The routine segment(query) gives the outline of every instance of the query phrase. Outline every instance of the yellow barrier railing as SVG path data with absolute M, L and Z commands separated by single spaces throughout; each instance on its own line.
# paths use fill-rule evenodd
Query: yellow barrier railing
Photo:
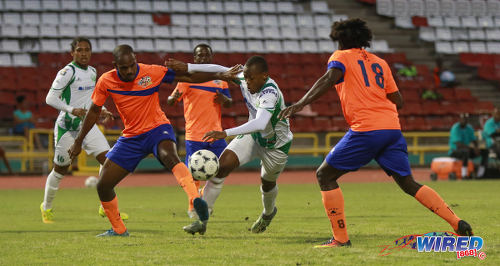
M 22 152 L 7 152 L 8 158 L 17 158 L 21 159 L 21 171 L 26 171 L 26 165 L 29 165 L 29 170 L 33 170 L 34 165 L 32 161 L 36 158 L 47 158 L 49 168 L 52 168 L 54 152 L 54 134 L 53 130 L 47 129 L 30 129 L 28 140 L 20 136 L 0 136 L 0 142 L 20 142 Z M 313 144 L 307 144 L 307 146 L 292 146 L 290 150 L 290 154 L 311 154 L 315 156 L 327 154 L 335 144 L 333 139 L 337 139 L 336 141 L 344 136 L 346 132 L 330 132 L 325 135 L 324 146 L 319 146 L 319 136 L 315 133 L 294 133 L 294 140 L 300 139 L 311 140 Z M 419 163 L 424 165 L 425 153 L 432 152 L 444 152 L 448 151 L 448 145 L 431 145 L 421 146 L 422 140 L 426 138 L 449 138 L 449 132 L 404 132 L 403 134 L 408 141 L 412 145 L 408 147 L 408 151 L 419 156 Z M 39 152 L 34 150 L 34 134 L 47 134 L 49 140 L 48 151 Z M 90 172 L 97 173 L 98 167 L 88 165 L 88 156 L 83 151 L 78 158 L 78 163 L 79 171 L 88 173 Z M 116 141 L 121 134 L 121 130 L 104 130 L 107 140 L 111 142 Z M 185 149 L 181 149 L 178 153 L 182 156 L 185 155 Z M 178 140 L 184 143 L 184 135 L 180 135 Z M 235 137 L 232 136 L 225 139 L 229 142 Z

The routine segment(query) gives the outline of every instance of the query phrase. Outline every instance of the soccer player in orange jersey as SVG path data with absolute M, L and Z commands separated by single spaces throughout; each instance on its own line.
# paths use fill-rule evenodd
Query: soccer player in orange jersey
M 458 218 L 438 194 L 427 186 L 416 183 L 412 176 L 408 158 L 406 141 L 402 135 L 398 117 L 397 108 L 403 107 L 403 100 L 394 81 L 391 71 L 387 63 L 375 55 L 366 51 L 363 47 L 369 47 L 373 35 L 365 22 L 359 19 L 351 19 L 333 23 L 330 36 L 333 41 L 339 41 L 339 50 L 335 51 L 328 61 L 327 71 L 299 101 L 281 112 L 279 118 L 288 117 L 301 110 L 333 87 L 337 90 L 341 103 L 344 116 L 351 128 L 331 151 L 316 172 L 321 191 L 324 207 L 332 227 L 333 237 L 323 244 L 315 247 L 335 247 L 351 245 L 347 232 L 344 210 L 344 201 L 342 193 L 337 182 L 337 178 L 350 171 L 355 171 L 364 165 L 375 159 L 388 175 L 393 177 L 396 182 L 404 192 L 414 197 L 423 205 L 448 222 L 459 235 L 472 235 L 471 226 L 465 221 Z
M 186 151 L 185 164 L 187 165 L 191 155 L 197 151 L 203 149 L 210 150 L 219 157 L 227 145 L 226 141 L 222 139 L 211 142 L 203 141 L 203 137 L 204 133 L 213 130 L 222 131 L 221 120 L 221 106 L 228 108 L 232 106 L 232 101 L 228 87 L 228 83 L 220 80 L 213 80 L 203 83 L 189 83 L 179 82 L 172 94 L 168 97 L 167 104 L 172 105 L 180 101 L 184 101 L 184 115 L 186 123 L 185 143 Z M 199 64 L 210 64 L 212 60 L 213 56 L 212 48 L 207 44 L 201 43 L 194 48 L 194 63 Z M 188 209 L 188 214 L 190 218 L 196 218 L 196 213 L 193 209 L 192 203 Z M 199 189 L 200 181 L 194 181 Z
M 188 82 L 203 82 L 216 79 L 231 80 L 236 77 L 237 71 L 228 71 L 224 73 L 185 73 L 178 75 L 173 71 L 163 66 L 141 64 L 136 62 L 132 47 L 125 45 L 118 45 L 113 52 L 115 69 L 105 73 L 99 78 L 92 96 L 92 104 L 86 116 L 82 127 L 69 151 L 70 157 L 74 158 L 80 153 L 83 140 L 89 131 L 96 122 L 107 97 L 111 96 L 124 123 L 123 135 L 106 155 L 107 158 L 102 168 L 97 186 L 97 190 L 105 212 L 113 228 L 97 236 L 128 236 L 129 234 L 119 214 L 117 198 L 114 189 L 117 184 L 131 172 L 133 172 L 140 161 L 152 152 L 166 168 L 172 171 L 178 182 L 187 194 L 199 217 L 197 221 L 183 228 L 187 232 L 204 234 L 209 216 L 206 202 L 201 199 L 194 183 L 190 172 L 185 164 L 181 162 L 177 154 L 174 131 L 169 121 L 160 107 L 158 92 L 161 82 L 183 81 Z

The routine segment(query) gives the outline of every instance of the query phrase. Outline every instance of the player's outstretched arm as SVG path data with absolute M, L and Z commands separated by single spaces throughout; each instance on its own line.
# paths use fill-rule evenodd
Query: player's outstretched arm
M 241 65 L 236 65 L 227 71 L 223 72 L 190 72 L 180 75 L 176 75 L 175 81 L 187 82 L 192 83 L 201 83 L 213 80 L 222 80 L 230 82 L 237 79 L 237 74 L 242 71 Z
M 68 151 L 70 158 L 72 159 L 76 158 L 81 151 L 81 147 L 84 139 L 88 133 L 94 125 L 98 120 L 101 113 L 102 106 L 95 105 L 93 102 L 92 104 L 84 119 L 82 127 L 79 132 L 77 137 L 76 138 L 74 144 L 72 145 Z
M 256 115 L 255 119 L 253 119 L 237 127 L 231 128 L 224 131 L 210 131 L 205 134 L 202 141 L 207 141 L 221 139 L 230 136 L 242 135 L 264 130 L 272 117 L 272 113 L 265 109 L 259 108 Z
M 343 72 L 336 68 L 330 68 L 324 75 L 318 79 L 309 91 L 296 103 L 292 105 L 281 111 L 278 117 L 280 119 L 287 118 L 303 109 L 304 107 L 317 99 L 336 84 L 339 79 L 343 76 Z

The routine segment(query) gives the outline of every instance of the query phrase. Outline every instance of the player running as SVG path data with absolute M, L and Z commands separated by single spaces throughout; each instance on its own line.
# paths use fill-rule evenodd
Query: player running
M 43 223 L 53 223 L 54 213 L 52 207 L 52 203 L 55 197 L 61 180 L 67 172 L 71 162 L 68 152 L 69 147 L 73 144 L 79 129 L 81 128 L 81 120 L 85 115 L 92 102 L 91 97 L 95 87 L 96 81 L 96 69 L 89 65 L 92 51 L 92 47 L 90 42 L 87 38 L 79 37 L 75 37 L 71 44 L 71 54 L 74 60 L 59 71 L 46 97 L 46 103 L 60 111 L 54 127 L 55 150 L 54 159 L 54 167 L 47 178 L 45 189 L 44 200 L 40 206 Z M 95 157 L 101 165 L 104 163 L 106 154 L 110 147 L 105 137 L 95 124 L 82 142 L 84 148 L 87 153 Z M 99 117 L 106 119 L 113 118 L 112 114 L 103 107 Z M 128 219 L 128 215 L 122 213 L 123 219 Z
M 328 155 L 316 173 L 317 178 L 320 186 L 324 207 L 331 224 L 333 232 L 333 237 L 323 244 L 315 247 L 335 247 L 351 245 L 347 232 L 344 210 L 344 198 L 337 182 L 337 178 L 350 171 L 355 171 L 372 160 L 375 159 L 388 175 L 393 177 L 396 182 L 404 192 L 414 197 L 424 206 L 448 222 L 459 235 L 472 235 L 472 230 L 470 225 L 456 216 L 439 195 L 433 190 L 427 186 L 416 183 L 412 176 L 408 158 L 406 141 L 401 133 L 397 109 L 403 107 L 403 100 L 394 81 L 390 68 L 385 61 L 363 49 L 370 46 L 372 34 L 365 22 L 359 19 L 351 19 L 333 23 L 330 36 L 332 40 L 339 42 L 339 50 L 335 51 L 328 61 L 327 71 L 299 101 L 281 112 L 278 118 L 287 118 L 318 98 L 334 86 L 340 98 L 344 116 L 351 128 Z
M 222 139 L 212 142 L 203 141 L 203 137 L 204 133 L 212 130 L 222 130 L 221 121 L 221 106 L 228 108 L 232 106 L 232 101 L 227 82 L 219 80 L 214 80 L 203 83 L 189 83 L 179 82 L 167 101 L 167 105 L 173 105 L 177 102 L 184 101 L 184 115 L 186 123 L 185 143 L 186 151 L 185 164 L 188 165 L 188 161 L 192 154 L 199 150 L 203 149 L 210 150 L 219 157 L 227 145 L 226 141 Z M 194 49 L 194 63 L 199 64 L 207 64 L 211 63 L 213 56 L 212 48 L 208 45 L 203 43 L 197 45 Z M 196 213 L 193 209 L 192 203 L 188 209 L 188 214 L 190 218 L 196 218 Z M 198 189 L 201 182 L 195 180 L 195 183 Z
M 107 98 L 111 96 L 124 123 L 123 135 L 106 155 L 107 158 L 102 168 L 97 186 L 98 194 L 106 214 L 112 225 L 111 229 L 97 236 L 128 236 L 129 234 L 119 214 L 117 197 L 114 188 L 118 183 L 130 173 L 134 171 L 139 162 L 146 156 L 151 153 L 168 169 L 172 171 L 177 180 L 192 202 L 200 219 L 188 226 L 183 227 L 185 231 L 193 234 L 197 233 L 204 234 L 209 216 L 206 202 L 201 199 L 192 178 L 191 174 L 185 164 L 181 163 L 177 153 L 174 131 L 169 121 L 160 107 L 158 92 L 161 83 L 177 81 L 192 82 L 203 82 L 216 79 L 233 79 L 237 72 L 231 71 L 224 73 L 186 73 L 178 76 L 174 71 L 162 66 L 137 63 L 132 47 L 128 45 L 119 45 L 114 49 L 113 54 L 115 69 L 104 73 L 99 79 L 92 95 L 92 103 L 79 133 L 69 151 L 70 158 L 75 158 L 81 151 L 81 147 L 85 137 L 97 121 L 101 109 Z
M 279 112 L 285 108 L 285 102 L 282 94 L 276 82 L 269 77 L 267 62 L 262 56 L 252 56 L 246 63 L 242 72 L 236 81 L 239 85 L 247 107 L 249 111 L 249 121 L 242 125 L 222 131 L 208 131 L 203 138 L 203 141 L 223 139 L 229 136 L 236 136 L 225 149 L 219 159 L 220 167 L 218 174 L 207 181 L 202 194 L 203 199 L 207 201 L 209 208 L 213 208 L 214 203 L 221 192 L 224 180 L 234 169 L 256 158 L 261 159 L 261 188 L 263 208 L 263 212 L 252 226 L 250 230 L 254 233 L 264 232 L 271 222 L 277 212 L 275 203 L 278 192 L 276 181 L 286 164 L 288 157 L 288 153 L 293 137 L 287 119 L 277 119 Z M 190 65 L 188 70 L 199 71 L 220 71 L 228 69 L 217 65 Z

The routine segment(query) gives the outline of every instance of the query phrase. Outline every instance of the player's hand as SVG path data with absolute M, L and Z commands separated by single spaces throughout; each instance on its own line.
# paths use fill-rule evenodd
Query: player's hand
M 76 141 L 75 142 L 70 148 L 69 147 L 68 153 L 71 160 L 72 160 L 78 156 L 80 154 L 81 150 L 81 146 L 82 144 Z
M 223 139 L 227 137 L 227 135 L 225 131 L 209 131 L 202 137 L 203 141 L 214 141 L 219 139 Z
M 171 69 L 176 72 L 181 73 L 187 73 L 188 71 L 188 67 L 187 63 L 174 59 L 170 58 L 165 61 L 165 66 L 170 69 Z
M 294 114 L 302 110 L 304 107 L 303 105 L 296 103 L 286 108 L 279 113 L 278 118 L 279 119 L 288 118 Z
M 72 112 L 72 114 L 78 117 L 83 118 L 84 118 L 87 112 L 87 110 L 82 108 L 74 108 Z
M 100 115 L 100 119 L 102 119 L 102 123 L 106 123 L 111 120 L 114 120 L 114 115 L 110 112 L 108 110 L 102 109 Z
M 232 67 L 232 68 L 225 72 L 220 72 L 218 76 L 218 79 L 230 82 L 237 79 L 237 75 L 242 71 L 243 71 L 243 66 L 239 64 Z
M 229 98 L 223 94 L 222 94 L 220 90 L 218 90 L 217 89 L 216 94 L 214 97 L 214 103 L 218 104 L 223 105 L 228 101 L 229 101 Z

